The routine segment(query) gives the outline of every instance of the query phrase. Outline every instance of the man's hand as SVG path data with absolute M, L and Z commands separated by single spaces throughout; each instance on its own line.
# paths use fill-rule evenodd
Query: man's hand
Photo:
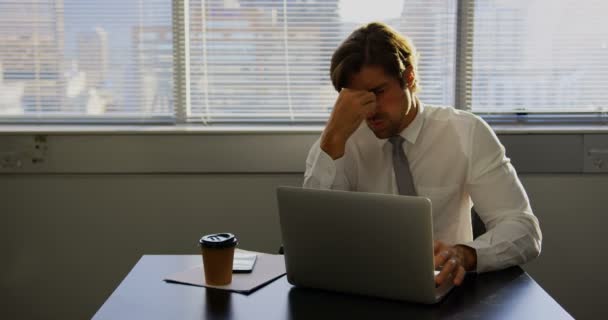
M 434 241 L 434 261 L 435 269 L 441 268 L 440 273 L 435 278 L 436 285 L 440 285 L 451 276 L 453 277 L 453 282 L 456 286 L 462 284 L 467 270 L 468 271 L 475 270 L 477 261 L 476 251 L 472 248 L 462 245 L 450 246 L 440 241 Z
M 323 133 L 321 141 L 321 149 L 331 156 L 334 160 L 343 156 L 346 142 L 353 132 L 358 128 L 362 121 L 375 112 L 376 102 L 375 94 L 367 91 L 349 89 L 344 87 L 340 92 L 327 125 Z

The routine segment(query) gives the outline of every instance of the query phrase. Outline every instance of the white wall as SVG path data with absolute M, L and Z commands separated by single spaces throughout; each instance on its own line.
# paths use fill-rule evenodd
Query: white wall
M 278 174 L 258 175 L 75 175 L 22 175 L 0 176 L 1 211 L 0 239 L 4 252 L 0 270 L 0 286 L 2 294 L 2 312 L 20 312 L 4 319 L 77 319 L 90 318 L 137 261 L 142 254 L 197 253 L 197 241 L 205 233 L 228 231 L 234 232 L 239 238 L 241 247 L 275 253 L 280 244 L 273 189 L 278 185 L 297 185 L 301 180 L 299 176 Z
M 300 185 L 302 177 L 293 167 L 303 165 L 303 156 L 315 136 L 303 139 L 295 137 L 288 147 L 273 146 L 255 155 L 255 143 L 245 141 L 251 148 L 252 156 L 231 157 L 222 164 L 204 164 L 199 169 L 191 158 L 221 159 L 221 153 L 238 154 L 231 145 L 214 148 L 200 149 L 188 159 L 154 153 L 157 157 L 142 165 L 147 170 L 123 170 L 119 163 L 135 168 L 138 160 L 131 157 L 121 159 L 122 150 L 133 150 L 116 145 L 113 154 L 107 154 L 101 164 L 98 158 L 105 155 L 100 143 L 81 143 L 78 148 L 70 148 L 50 137 L 45 169 L 6 170 L 0 177 L 0 242 L 4 250 L 0 266 L 1 318 L 16 318 L 79 319 L 91 317 L 143 254 L 197 253 L 196 242 L 201 235 L 210 232 L 231 231 L 237 234 L 243 248 L 274 252 L 280 244 L 274 189 L 279 185 Z M 608 267 L 608 246 L 602 237 L 607 220 L 604 215 L 608 206 L 608 174 L 522 174 L 522 181 L 527 189 L 544 234 L 543 251 L 540 258 L 524 268 L 563 306 L 576 318 L 585 319 L 608 318 L 608 312 L 603 306 L 602 293 L 608 282 L 600 273 Z M 263 157 L 273 158 L 277 173 L 265 168 Z M 165 170 L 156 166 L 159 157 L 174 162 Z M 0 137 L 0 147 L 20 145 L 8 142 L 16 139 Z M 62 157 L 73 159 L 76 154 L 80 161 L 72 161 L 69 166 L 60 166 Z M 72 136 L 64 139 L 91 142 L 87 138 Z M 111 137 L 97 137 L 106 143 L 112 146 Z M 138 152 L 153 157 L 141 147 Z
M 608 221 L 607 213 L 608 203 L 608 175 L 531 175 L 522 177 L 523 183 L 527 190 L 534 210 L 540 221 L 543 234 L 543 250 L 539 258 L 524 268 L 567 310 L 577 319 L 608 319 L 608 311 L 604 306 L 608 279 L 602 275 L 602 270 L 608 269 L 608 243 L 605 238 Z

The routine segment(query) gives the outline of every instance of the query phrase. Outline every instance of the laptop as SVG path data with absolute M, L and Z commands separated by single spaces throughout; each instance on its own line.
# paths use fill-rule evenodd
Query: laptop
M 288 282 L 297 287 L 314 288 L 405 301 L 431 304 L 439 302 L 453 286 L 450 278 L 437 288 L 433 277 L 438 273 L 434 269 L 432 219 L 431 202 L 429 198 L 359 192 L 309 189 L 293 187 L 277 187 L 277 198 Z

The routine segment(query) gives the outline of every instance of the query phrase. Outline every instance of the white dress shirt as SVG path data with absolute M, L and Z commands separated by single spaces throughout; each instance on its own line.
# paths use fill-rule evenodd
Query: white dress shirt
M 432 201 L 434 238 L 452 245 L 462 244 L 475 248 L 477 255 L 477 272 L 495 270 L 524 263 L 540 254 L 542 237 L 537 218 L 533 215 L 528 198 L 509 159 L 505 156 L 505 150 L 490 127 L 479 117 L 467 112 L 446 107 L 439 107 L 419 104 L 420 110 L 411 124 L 400 133 L 405 140 L 404 150 L 408 158 L 417 194 L 428 198 Z M 392 161 L 392 146 L 387 139 L 378 139 L 364 122 L 347 141 L 344 156 L 334 160 L 320 148 L 320 139 L 313 145 L 307 157 L 304 188 L 333 189 L 391 194 L 398 194 Z M 474 203 L 476 211 L 486 226 L 487 232 L 473 241 L 472 235 L 471 208 Z

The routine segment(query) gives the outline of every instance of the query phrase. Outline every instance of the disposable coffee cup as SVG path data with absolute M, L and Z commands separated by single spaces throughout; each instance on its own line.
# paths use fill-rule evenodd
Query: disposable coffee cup
M 204 272 L 206 283 L 210 285 L 226 285 L 231 283 L 232 279 L 232 273 L 234 253 L 235 248 L 238 242 L 234 234 L 228 233 L 218 233 L 203 236 L 199 241 L 200 246 L 201 248 Z

